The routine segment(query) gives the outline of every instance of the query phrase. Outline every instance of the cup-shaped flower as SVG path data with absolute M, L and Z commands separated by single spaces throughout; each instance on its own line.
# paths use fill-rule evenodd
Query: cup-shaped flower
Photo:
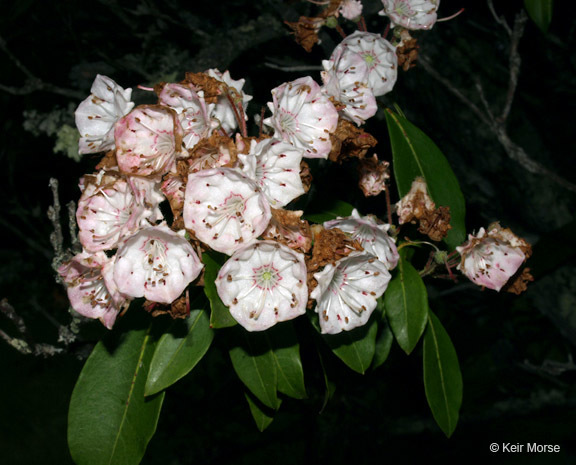
M 207 105 L 204 99 L 204 95 L 202 91 L 196 91 L 191 84 L 181 84 L 171 83 L 164 85 L 159 94 L 159 104 L 169 107 L 177 113 L 183 132 L 183 144 L 187 149 L 191 149 L 203 138 L 208 137 L 217 124 L 212 118 L 212 113 L 214 108 L 214 104 Z
M 95 153 L 109 150 L 114 148 L 114 124 L 134 107 L 134 103 L 130 101 L 132 89 L 124 89 L 116 84 L 112 79 L 102 75 L 97 75 L 91 89 L 91 95 L 80 104 L 75 112 L 75 122 L 80 133 L 79 148 L 79 153 Z
M 72 308 L 81 315 L 94 319 L 99 319 L 108 329 L 112 328 L 119 312 L 125 308 L 129 303 L 128 297 L 120 293 L 112 277 L 114 260 L 107 257 L 104 252 L 98 252 L 93 254 L 83 251 L 68 262 L 64 263 L 58 270 L 66 285 L 68 297 Z
M 380 261 L 390 270 L 395 268 L 399 259 L 399 255 L 393 238 L 388 235 L 390 225 L 377 222 L 375 217 L 371 215 L 361 217 L 355 208 L 350 216 L 330 221 L 323 223 L 326 229 L 338 228 L 342 231 L 351 235 L 352 239 L 357 240 L 367 253 L 374 255 Z
M 176 156 L 182 149 L 182 129 L 175 112 L 169 108 L 159 105 L 143 105 L 136 108 L 116 123 L 114 134 L 116 142 L 116 157 L 120 170 L 129 175 L 147 176 L 154 175 L 163 175 L 175 169 Z
M 362 55 L 355 53 L 349 53 L 345 46 L 339 45 L 334 51 L 330 59 L 322 62 L 324 69 L 322 76 L 324 84 L 323 89 L 328 95 L 333 97 L 343 105 L 343 116 L 358 125 L 362 124 L 376 113 L 377 107 L 375 96 L 368 82 L 368 64 Z
M 173 231 L 164 223 L 157 226 L 144 228 L 124 242 L 118 249 L 114 270 L 114 280 L 119 289 L 123 294 L 133 297 L 144 297 L 150 301 L 169 304 L 179 297 L 190 283 L 199 276 L 203 266 L 191 245 L 182 235 Z
M 400 26 L 412 30 L 428 30 L 432 28 L 437 19 L 437 10 L 439 6 L 440 0 L 382 0 L 384 9 L 379 12 L 380 15 L 384 15 L 389 17 L 393 26 Z
M 361 82 L 367 82 L 375 96 L 383 95 L 391 91 L 397 79 L 397 65 L 398 61 L 395 48 L 392 44 L 378 34 L 367 32 L 357 31 L 344 39 L 336 48 L 333 53 L 333 57 L 337 58 L 344 63 L 353 63 L 352 59 L 347 56 L 350 54 L 355 54 L 360 56 L 366 64 L 367 71 L 367 75 Z M 347 69 L 347 66 L 342 66 L 342 70 Z
M 274 115 L 264 120 L 264 124 L 275 128 L 274 137 L 281 139 L 292 144 L 296 147 L 305 150 L 304 156 L 308 158 L 327 158 L 331 148 L 330 134 L 336 130 L 338 118 L 338 112 L 327 96 L 323 94 L 320 87 L 311 77 L 307 76 L 279 86 L 272 90 L 273 102 L 269 102 L 268 106 Z
M 249 102 L 253 97 L 244 93 L 242 90 L 245 83 L 245 79 L 235 80 L 231 78 L 229 71 L 222 73 L 217 69 L 210 69 L 206 71 L 209 76 L 223 82 L 227 85 L 233 101 L 236 107 L 236 110 L 232 108 L 232 104 L 227 96 L 219 96 L 214 108 L 213 116 L 220 122 L 222 128 L 229 134 L 238 128 L 238 124 L 236 118 L 236 114 L 242 107 L 241 117 L 248 119 L 245 112 Z
M 239 154 L 238 158 L 243 165 L 242 171 L 249 177 L 255 180 L 273 208 L 281 208 L 305 192 L 300 175 L 300 164 L 302 160 L 303 151 L 286 142 L 272 138 L 263 140 L 252 146 L 248 155 Z
M 106 172 L 102 169 L 98 174 L 85 176 L 83 180 L 84 188 L 78 204 L 76 215 L 79 228 L 79 239 L 86 251 L 93 252 L 108 250 L 115 248 L 122 240 L 136 232 L 146 220 L 155 221 L 161 218 L 161 214 L 158 208 L 158 203 L 163 199 L 162 195 L 157 193 L 149 180 L 138 182 L 120 175 L 116 172 Z
M 290 320 L 305 313 L 308 296 L 306 267 L 303 254 L 296 252 L 285 246 L 273 241 L 259 241 L 237 250 L 220 270 L 216 282 L 218 293 L 224 304 L 228 306 L 231 314 L 237 322 L 249 331 L 261 331 L 269 328 L 278 322 Z
M 391 278 L 390 273 L 384 264 L 372 255 L 365 252 L 354 252 L 336 262 L 335 265 L 328 264 L 323 271 L 313 274 L 318 284 L 309 296 L 317 302 L 315 310 L 318 315 L 322 334 L 334 334 L 349 330 L 366 324 L 377 304 L 377 300 L 385 291 Z
M 263 233 L 271 218 L 270 205 L 255 182 L 236 169 L 228 168 L 215 168 L 190 174 L 187 182 L 183 215 L 186 228 L 192 230 L 198 239 L 217 251 L 230 255 L 243 246 L 252 242 Z
M 457 268 L 476 284 L 493 290 L 500 291 L 518 270 L 527 258 L 526 252 L 530 253 L 530 246 L 522 239 L 517 237 L 508 229 L 503 229 L 498 226 L 489 227 L 488 232 L 482 227 L 475 236 L 470 234 L 467 242 L 462 246 L 455 248 L 463 258 Z
M 363 6 L 360 0 L 343 0 L 338 11 L 343 17 L 349 20 L 356 21 L 360 16 L 362 14 Z

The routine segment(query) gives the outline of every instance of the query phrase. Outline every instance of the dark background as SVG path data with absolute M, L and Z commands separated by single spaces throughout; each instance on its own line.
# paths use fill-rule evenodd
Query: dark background
M 143 464 L 314 463 L 393 463 L 431 459 L 452 463 L 576 463 L 576 367 L 572 360 L 576 338 L 575 194 L 542 172 L 533 173 L 509 156 L 488 126 L 421 66 L 400 74 L 394 91 L 380 100 L 381 107 L 397 102 L 409 118 L 433 139 L 451 162 L 467 201 L 467 225 L 470 232 L 497 219 L 536 246 L 530 264 L 536 280 L 522 297 L 480 290 L 463 279 L 456 285 L 428 280 L 431 305 L 447 329 L 458 352 L 464 380 L 464 399 L 458 428 L 451 439 L 446 439 L 434 422 L 426 404 L 421 373 L 421 348 L 408 357 L 395 345 L 385 366 L 363 376 L 353 373 L 333 357 L 328 368 L 337 390 L 324 410 L 322 384 L 313 347 L 303 343 L 302 350 L 310 398 L 302 403 L 287 399 L 267 432 L 257 433 L 238 382 L 219 342 L 191 374 L 168 391 L 157 431 L 148 448 Z M 1 63 L 0 182 L 0 293 L 24 319 L 31 342 L 57 344 L 57 325 L 70 322 L 65 291 L 54 281 L 50 235 L 53 228 L 45 213 L 52 202 L 49 177 L 59 178 L 61 205 L 78 198 L 77 179 L 92 170 L 98 158 L 88 155 L 78 162 L 52 150 L 57 140 L 50 129 L 73 123 L 73 109 L 87 96 L 96 73 L 108 75 L 125 88 L 182 78 L 185 71 L 202 71 L 210 67 L 229 69 L 234 79 L 246 78 L 245 90 L 255 97 L 248 110 L 253 115 L 269 100 L 272 87 L 309 73 L 319 81 L 319 71 L 286 72 L 269 66 L 313 66 L 329 56 L 339 37 L 335 31 L 322 32 L 322 44 L 308 54 L 294 42 L 283 22 L 318 10 L 299 1 L 242 0 L 202 3 L 178 0 L 130 2 L 92 1 L 3 1 L 0 17 Z M 507 125 L 509 138 L 542 166 L 575 185 L 574 140 L 576 22 L 567 2 L 557 2 L 547 36 L 529 20 L 518 49 L 522 58 L 517 91 Z M 66 443 L 66 416 L 70 394 L 91 345 L 105 331 L 94 323 L 64 353 L 47 358 L 21 354 L 0 340 L 0 464 L 71 464 Z M 467 10 L 455 20 L 437 24 L 430 32 L 416 33 L 422 55 L 456 88 L 482 109 L 475 83 L 479 81 L 495 113 L 504 103 L 508 81 L 508 35 L 494 20 L 485 2 L 441 1 L 440 16 L 449 16 L 463 6 Z M 383 213 L 382 200 L 362 202 L 349 169 L 334 168 L 325 175 L 340 189 L 325 193 Z M 491 442 L 559 444 L 562 452 L 553 455 L 489 454 L 488 447 Z M 380 142 L 375 150 L 381 158 L 391 159 L 382 111 L 365 126 Z M 381 33 L 387 22 L 377 15 L 379 1 L 365 1 L 368 30 Z M 495 7 L 511 25 L 523 2 L 516 0 Z M 0 330 L 16 336 L 17 328 L 0 314 Z M 351 182 L 349 190 L 342 190 L 343 182 Z M 142 99 L 143 92 L 135 90 L 133 96 Z

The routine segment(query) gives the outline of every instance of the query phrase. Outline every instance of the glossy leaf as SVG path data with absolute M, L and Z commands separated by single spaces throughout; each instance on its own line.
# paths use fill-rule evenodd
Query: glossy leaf
M 278 391 L 290 397 L 297 399 L 303 399 L 307 397 L 304 381 L 304 376 L 299 347 L 298 339 L 291 322 L 286 322 L 276 326 L 265 333 L 273 350 L 272 353 L 274 357 L 277 369 L 277 385 Z
M 462 399 L 463 383 L 457 356 L 455 349 L 448 335 L 438 319 L 433 313 L 429 311 L 429 323 L 424 338 L 423 366 L 426 397 L 431 410 L 436 421 L 445 434 L 450 437 L 456 428 Z
M 330 221 L 339 217 L 343 217 L 350 216 L 354 207 L 350 204 L 346 202 L 335 199 L 325 201 L 327 202 L 320 211 L 310 214 L 304 215 L 305 219 L 311 222 L 320 224 L 326 221 Z
M 147 374 L 154 350 L 154 345 L 148 329 L 134 329 L 124 334 L 112 333 L 106 344 L 102 342 L 98 343 L 87 360 L 73 391 L 69 411 L 68 438 L 71 455 L 77 465 L 126 465 L 137 464 L 141 461 L 148 443 L 155 431 L 164 396 L 163 393 L 145 399 L 144 392 Z
M 524 5 L 531 19 L 543 33 L 547 33 L 552 18 L 553 6 L 553 0 L 524 0 Z
M 401 254 L 395 274 L 389 284 L 384 296 L 384 303 L 389 324 L 399 345 L 407 354 L 411 353 L 418 342 L 426 326 L 428 310 L 428 300 L 425 286 L 418 272 Z
M 372 362 L 375 351 L 375 343 L 378 326 L 375 318 L 371 318 L 367 324 L 361 327 L 348 331 L 333 335 L 324 335 L 322 336 L 335 355 L 339 358 L 351 369 L 359 373 L 364 374 Z
M 388 358 L 394 338 L 394 336 L 386 318 L 384 311 L 383 299 L 380 297 L 378 307 L 378 313 L 377 315 L 379 319 L 378 324 L 378 332 L 376 340 L 374 357 L 372 361 L 372 368 L 375 369 L 382 365 Z
M 209 317 L 204 309 L 191 310 L 189 317 L 183 320 L 175 320 L 169 329 L 162 336 L 158 342 L 152 359 L 145 390 L 146 395 L 154 394 L 170 386 L 190 372 L 202 358 L 209 348 L 213 339 L 213 331 L 210 327 Z
M 277 368 L 275 358 L 268 342 L 267 337 L 264 333 L 248 333 L 242 329 L 241 334 L 236 345 L 230 351 L 230 357 L 235 371 L 240 379 L 251 392 L 266 406 L 273 409 L 277 409 L 279 405 L 277 394 Z
M 393 156 L 393 167 L 400 197 L 406 195 L 410 190 L 412 183 L 416 177 L 423 177 L 427 184 L 429 195 L 438 207 L 447 205 L 450 209 L 451 219 L 450 223 L 452 227 L 444 241 L 452 250 L 466 240 L 465 219 L 465 202 L 457 180 L 447 160 L 433 141 L 419 129 L 407 120 L 388 109 L 386 115 Z
M 245 392 L 245 397 L 248 403 L 250 411 L 254 420 L 259 431 L 262 432 L 273 422 L 274 416 L 275 411 L 266 407 L 260 402 L 249 392 Z M 280 404 L 280 399 L 279 401 L 278 407 Z
M 216 278 L 221 267 L 227 258 L 222 254 L 211 252 L 204 252 L 202 255 L 202 260 L 205 266 L 204 283 L 204 291 L 210 302 L 211 313 L 210 318 L 210 326 L 213 328 L 219 328 L 230 327 L 238 324 L 231 315 L 227 306 L 223 303 L 218 294 L 215 283 Z

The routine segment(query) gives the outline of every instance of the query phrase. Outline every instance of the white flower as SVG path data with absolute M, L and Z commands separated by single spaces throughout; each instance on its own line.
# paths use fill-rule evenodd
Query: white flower
M 114 281 L 122 293 L 134 297 L 144 297 L 151 301 L 168 304 L 173 302 L 200 273 L 203 266 L 191 245 L 183 236 L 174 232 L 164 223 L 154 227 L 149 227 L 141 230 L 123 243 L 118 250 L 114 270 Z
M 376 113 L 377 109 L 376 99 L 368 82 L 368 64 L 362 55 L 355 53 L 347 53 L 348 49 L 340 44 L 334 51 L 330 59 L 322 62 L 324 70 L 321 74 L 324 84 L 323 89 L 328 95 L 333 97 L 345 106 L 343 111 L 346 118 L 359 125 Z
M 522 239 L 516 236 L 508 229 L 504 229 L 498 225 L 489 227 L 488 233 L 484 228 L 480 228 L 477 235 L 469 235 L 468 242 L 456 249 L 462 256 L 461 263 L 456 267 L 476 284 L 493 290 L 500 291 L 508 281 L 518 270 L 527 258 L 524 252 L 530 250 L 530 246 Z
M 79 239 L 86 251 L 94 252 L 113 249 L 125 238 L 136 232 L 146 220 L 155 221 L 161 218 L 161 214 L 158 208 L 158 204 L 164 197 L 158 198 L 151 193 L 147 194 L 145 190 L 135 190 L 134 182 L 142 186 L 149 180 L 137 181 L 115 175 L 111 172 L 101 171 L 96 175 L 85 176 L 83 183 L 84 188 L 78 204 L 76 216 L 79 228 Z
M 217 124 L 212 118 L 212 114 L 214 109 L 214 104 L 206 105 L 203 91 L 196 91 L 191 84 L 186 85 L 170 83 L 165 85 L 159 95 L 159 103 L 169 107 L 176 111 L 183 131 L 183 144 L 187 149 L 191 149 L 203 138 L 208 137 Z
M 253 241 L 264 232 L 271 218 L 270 205 L 255 182 L 235 169 L 229 168 L 216 168 L 189 174 L 185 195 L 184 214 L 184 220 L 186 228 L 192 230 L 198 239 L 217 251 L 230 255 L 243 246 Z
M 210 69 L 205 72 L 210 76 L 225 83 L 235 95 L 233 97 L 237 104 L 241 104 L 244 111 L 243 117 L 247 119 L 245 112 L 249 102 L 253 97 L 244 93 L 242 90 L 245 83 L 245 79 L 233 80 L 230 75 L 229 70 L 222 73 L 217 69 Z M 229 134 L 235 130 L 238 126 L 235 114 L 230 102 L 225 96 L 220 96 L 215 106 L 213 116 L 220 121 L 222 128 Z
M 84 251 L 75 256 L 72 260 L 63 264 L 58 270 L 67 287 L 67 292 L 72 308 L 80 314 L 86 317 L 100 320 L 108 329 L 112 328 L 119 312 L 129 305 L 129 301 L 126 296 L 120 293 L 112 278 L 114 260 L 107 257 L 103 251 L 92 254 Z
M 75 121 L 81 137 L 79 141 L 79 152 L 84 154 L 106 151 L 114 148 L 114 124 L 134 107 L 134 103 L 130 101 L 132 89 L 124 89 L 116 84 L 113 80 L 105 76 L 97 75 L 91 88 L 91 95 L 80 104 L 75 113 Z
M 182 149 L 182 129 L 175 112 L 167 107 L 159 105 L 143 105 L 138 107 L 117 122 L 115 127 L 116 153 L 118 165 L 121 171 L 130 175 L 146 176 L 163 175 L 175 169 L 176 156 Z
M 391 91 L 397 79 L 397 57 L 395 48 L 379 34 L 357 31 L 344 39 L 336 48 L 334 53 L 339 54 L 339 60 L 349 61 L 348 54 L 357 54 L 363 59 L 367 67 L 367 77 L 358 81 L 363 82 L 367 80 L 368 85 L 370 86 L 375 96 L 381 96 Z M 346 69 L 345 65 L 342 70 Z
M 272 207 L 279 208 L 305 193 L 300 176 L 300 164 L 302 160 L 303 151 L 286 142 L 273 138 L 263 140 L 253 145 L 248 155 L 239 154 L 238 157 L 243 165 L 243 172 L 252 179 L 256 181 Z
M 325 267 L 323 271 L 313 274 L 318 284 L 309 296 L 317 302 L 315 310 L 318 315 L 322 334 L 334 334 L 349 330 L 366 324 L 377 304 L 377 300 L 385 291 L 391 278 L 390 273 L 384 264 L 373 256 L 364 252 L 352 252 L 350 255 L 336 262 L 335 266 L 330 264 Z
M 439 6 L 440 0 L 382 0 L 384 9 L 379 12 L 380 15 L 384 15 L 389 17 L 393 26 L 400 26 L 412 30 L 427 30 L 432 28 L 437 19 L 437 10 Z
M 306 283 L 307 273 L 303 255 L 273 241 L 259 241 L 236 251 L 220 270 L 216 282 L 218 293 L 224 304 L 228 306 L 231 314 L 247 331 L 261 331 L 269 328 L 278 322 L 289 320 L 305 313 L 308 296 L 308 291 Z
M 346 233 L 349 233 L 353 239 L 357 240 L 367 253 L 374 255 L 390 270 L 395 268 L 399 259 L 399 255 L 393 239 L 388 234 L 391 225 L 378 223 L 374 217 L 370 215 L 361 217 L 356 209 L 354 209 L 351 216 L 330 221 L 324 223 L 324 227 L 327 229 L 337 228 Z
M 349 20 L 357 20 L 362 13 L 363 6 L 360 0 L 343 0 L 339 9 L 339 13 L 345 18 Z
M 338 112 L 327 96 L 322 93 L 320 87 L 311 77 L 307 76 L 282 85 L 272 90 L 273 102 L 269 102 L 268 106 L 274 115 L 264 120 L 264 124 L 271 126 L 275 129 L 274 136 L 290 143 L 297 147 L 305 150 L 304 156 L 310 158 L 322 158 L 326 159 L 331 149 L 330 134 L 336 130 L 338 118 Z

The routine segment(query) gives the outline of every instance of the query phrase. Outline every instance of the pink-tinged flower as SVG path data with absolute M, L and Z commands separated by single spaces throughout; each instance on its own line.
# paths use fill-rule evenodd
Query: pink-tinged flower
M 185 194 L 184 215 L 185 228 L 192 230 L 198 239 L 217 251 L 230 255 L 243 246 L 252 242 L 263 233 L 271 217 L 270 206 L 255 182 L 235 169 L 229 168 L 216 168 L 197 172 L 189 175 Z
M 397 79 L 397 65 L 398 61 L 395 48 L 393 45 L 378 34 L 360 31 L 356 31 L 344 39 L 336 48 L 334 54 L 339 55 L 339 60 L 345 63 L 351 63 L 354 61 L 347 55 L 352 54 L 358 55 L 363 59 L 366 64 L 367 70 L 367 76 L 359 81 L 366 82 L 371 88 L 374 96 L 381 96 L 391 91 Z M 343 65 L 342 70 L 347 68 Z
M 390 162 L 379 160 L 375 153 L 372 158 L 367 158 L 359 160 L 359 186 L 365 196 L 376 196 L 386 190 L 386 181 L 390 177 L 388 169 Z
M 347 48 L 340 44 L 334 51 L 330 59 L 322 62 L 324 70 L 321 74 L 324 84 L 323 89 L 328 95 L 333 97 L 344 106 L 343 113 L 345 118 L 350 120 L 358 125 L 362 124 L 376 113 L 377 109 L 376 99 L 368 82 L 368 65 L 363 56 L 356 53 L 349 53 Z
M 508 281 L 518 270 L 527 258 L 526 252 L 530 252 L 530 246 L 522 239 L 516 236 L 508 229 L 503 229 L 497 224 L 488 227 L 488 232 L 482 227 L 475 236 L 470 234 L 467 242 L 456 249 L 462 258 L 461 263 L 456 268 L 465 274 L 475 284 L 499 291 L 505 286 Z
M 304 77 L 282 85 L 272 90 L 273 102 L 269 102 L 268 106 L 274 115 L 264 120 L 264 124 L 275 128 L 274 137 L 281 139 L 292 144 L 296 147 L 305 150 L 304 156 L 308 158 L 327 158 L 331 148 L 330 134 L 336 130 L 338 118 L 338 112 L 327 96 L 323 94 L 319 85 L 310 77 Z
M 264 331 L 279 322 L 293 319 L 305 313 L 308 296 L 306 267 L 303 254 L 298 253 L 281 244 L 271 241 L 258 241 L 235 252 L 220 270 L 216 282 L 218 293 L 224 304 L 228 306 L 231 314 L 237 322 L 249 331 Z
M 181 84 L 171 83 L 165 85 L 159 95 L 159 104 L 167 106 L 176 111 L 183 131 L 183 144 L 187 149 L 191 149 L 202 139 L 209 136 L 213 129 L 217 126 L 217 122 L 212 119 L 212 115 L 214 108 L 214 104 L 205 104 L 203 91 L 196 91 L 191 84 L 183 85 Z
M 114 264 L 112 259 L 107 257 L 105 253 L 99 252 L 92 254 L 85 251 L 75 256 L 72 260 L 63 264 L 58 270 L 67 287 L 67 292 L 72 308 L 80 314 L 86 317 L 100 320 L 108 329 L 112 328 L 119 312 L 126 308 L 129 304 L 128 297 L 120 293 L 112 278 Z
M 75 112 L 75 122 L 80 133 L 79 148 L 79 153 L 95 153 L 109 150 L 114 148 L 114 124 L 134 107 L 134 103 L 130 101 L 132 89 L 124 89 L 116 84 L 113 80 L 105 76 L 97 75 L 91 89 L 91 95 L 80 104 Z
M 118 165 L 121 171 L 127 174 L 140 176 L 163 175 L 175 169 L 176 157 L 182 149 L 182 129 L 175 112 L 169 108 L 159 105 L 143 105 L 137 107 L 127 115 L 118 121 L 115 126 L 116 154 Z
M 439 6 L 440 0 L 382 0 L 384 8 L 378 14 L 389 17 L 393 26 L 400 26 L 412 30 L 428 30 L 432 28 L 437 19 L 437 10 Z
M 253 144 L 248 155 L 239 154 L 238 157 L 243 166 L 242 171 L 257 183 L 272 207 L 277 208 L 283 207 L 296 198 L 305 193 L 300 175 L 300 164 L 302 160 L 303 151 L 286 142 L 273 138 L 264 140 Z
M 179 297 L 190 283 L 198 277 L 203 267 L 196 253 L 190 244 L 183 236 L 184 230 L 181 234 L 175 233 L 164 223 L 160 225 L 143 229 L 125 241 L 118 250 L 113 274 L 115 282 L 121 292 L 132 297 L 144 297 L 150 301 L 169 304 Z
M 315 310 L 318 315 L 322 334 L 334 334 L 349 330 L 366 324 L 377 304 L 377 300 L 385 292 L 391 277 L 386 265 L 370 254 L 363 252 L 352 252 L 346 257 L 337 261 L 335 265 L 328 264 L 321 272 L 313 274 L 318 284 L 309 296 L 317 302 Z
M 360 0 L 343 0 L 338 11 L 346 19 L 354 21 L 358 19 L 362 13 L 363 6 Z
M 345 217 L 330 221 L 324 223 L 324 228 L 329 229 L 337 228 L 342 231 L 351 235 L 352 239 L 357 240 L 367 253 L 374 255 L 390 270 L 394 269 L 398 263 L 399 255 L 393 238 L 388 235 L 390 225 L 377 222 L 376 218 L 372 215 L 361 217 L 355 208 L 350 217 Z
M 242 90 L 245 83 L 245 79 L 233 80 L 230 75 L 229 70 L 222 73 L 217 69 L 210 69 L 206 71 L 209 76 L 223 82 L 229 87 L 232 97 L 238 108 L 242 107 L 244 120 L 248 120 L 245 112 L 249 102 L 253 97 L 244 93 Z M 219 96 L 216 104 L 214 108 L 213 116 L 220 122 L 222 128 L 229 134 L 236 130 L 238 125 L 234 111 L 230 102 L 226 96 Z
M 78 204 L 76 215 L 79 228 L 79 239 L 86 251 L 93 252 L 114 249 L 120 241 L 136 232 L 146 220 L 155 221 L 162 217 L 158 207 L 159 198 L 135 189 L 133 180 L 121 176 L 117 173 L 101 170 L 98 174 L 85 176 L 83 182 L 84 188 Z

